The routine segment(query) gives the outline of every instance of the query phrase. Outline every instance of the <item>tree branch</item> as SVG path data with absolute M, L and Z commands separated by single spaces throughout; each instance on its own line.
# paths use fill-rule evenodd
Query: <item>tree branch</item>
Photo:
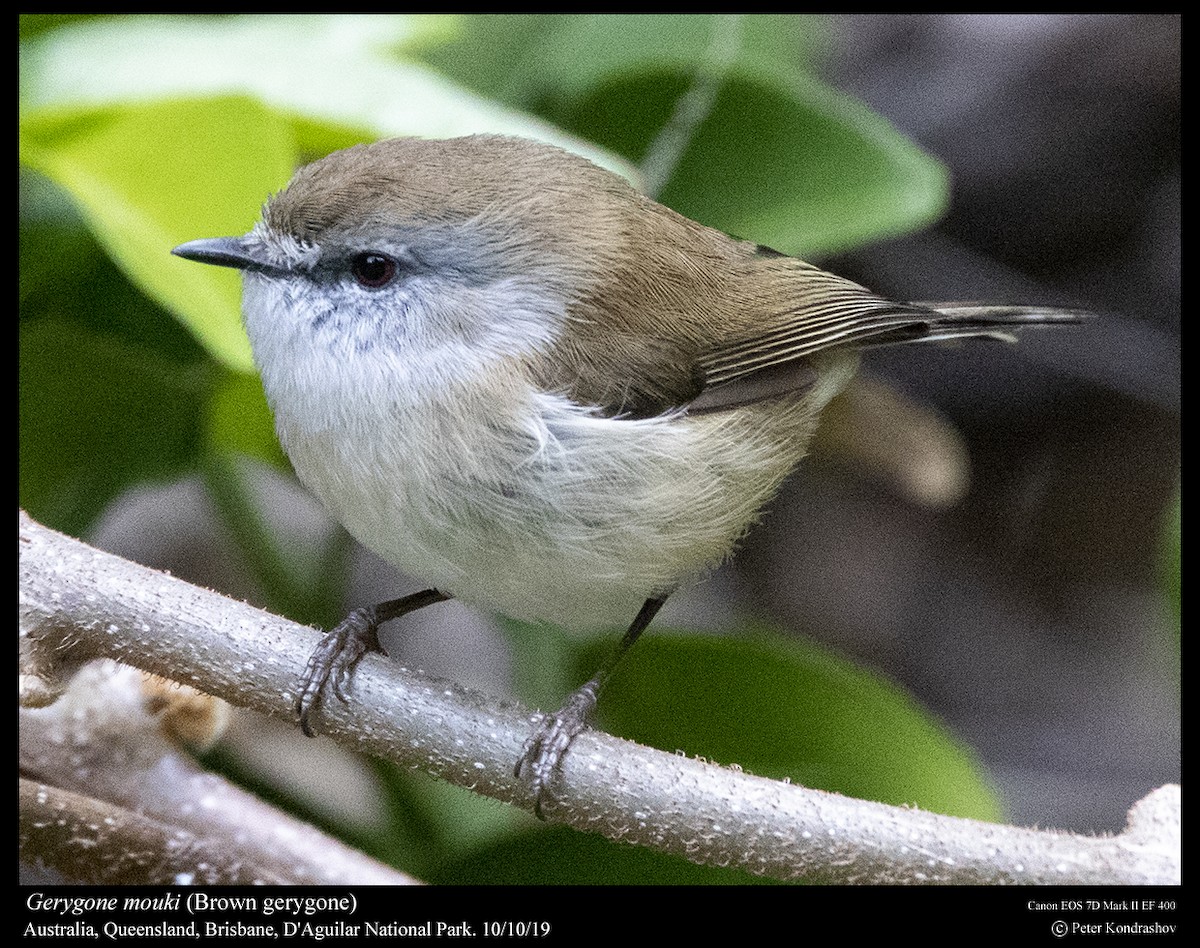
M 932 882 L 953 883 L 1156 884 L 1180 883 L 1180 789 L 1161 787 L 1131 810 L 1129 827 L 1116 837 L 1094 837 L 1002 826 L 863 801 L 774 781 L 640 746 L 591 730 L 575 739 L 545 813 L 549 820 L 713 865 L 731 865 L 775 878 L 864 883 Z M 293 691 L 314 642 L 315 631 L 99 551 L 40 526 L 21 513 L 19 523 L 22 702 L 45 705 L 63 691 L 63 677 L 82 661 L 105 656 L 200 688 L 240 706 L 290 719 Z M 318 717 L 322 731 L 347 745 L 436 775 L 499 800 L 533 809 L 528 789 L 511 774 L 534 719 L 519 708 L 407 670 L 371 654 L 356 670 L 348 703 L 326 700 Z
M 179 884 L 295 884 L 327 879 L 305 873 L 279 872 L 280 859 L 260 851 L 256 855 L 269 857 L 261 861 L 248 858 L 244 847 L 229 847 L 227 836 L 192 832 L 175 825 L 68 789 L 19 777 L 19 854 L 21 861 L 57 871 L 67 882 L 156 885 Z M 378 883 L 407 881 L 399 874 L 380 873 L 371 880 Z M 337 878 L 337 882 L 366 882 L 364 877 Z
M 176 742 L 182 737 L 207 743 L 221 714 L 212 714 L 213 707 L 228 711 L 222 702 L 107 660 L 90 663 L 75 674 L 65 694 L 50 707 L 22 710 L 19 716 L 20 818 L 19 855 L 24 863 L 51 868 L 69 881 L 156 885 L 185 882 L 192 884 L 408 884 L 414 881 L 200 767 Z

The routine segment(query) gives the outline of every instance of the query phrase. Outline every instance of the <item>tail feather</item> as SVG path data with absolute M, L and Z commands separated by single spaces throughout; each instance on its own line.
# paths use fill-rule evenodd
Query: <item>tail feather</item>
M 910 306 L 928 311 L 931 318 L 917 320 L 901 326 L 885 329 L 861 341 L 860 346 L 867 348 L 922 342 L 933 342 L 965 338 L 989 339 L 1013 343 L 1018 339 L 1010 330 L 1041 326 L 1054 326 L 1082 323 L 1094 318 L 1094 314 L 1084 310 L 1071 308 L 1003 305 L 957 302 L 944 303 L 918 302 Z
M 705 390 L 688 406 L 691 413 L 709 412 L 763 400 L 812 385 L 816 378 L 806 357 L 825 350 L 847 347 L 859 349 L 970 338 L 1017 342 L 1012 330 L 1043 326 L 1058 326 L 1082 323 L 1096 317 L 1091 312 L 1071 308 L 997 305 L 961 302 L 939 303 L 895 303 L 860 293 L 826 297 L 821 306 L 807 306 L 801 318 L 709 353 L 700 362 L 705 374 Z

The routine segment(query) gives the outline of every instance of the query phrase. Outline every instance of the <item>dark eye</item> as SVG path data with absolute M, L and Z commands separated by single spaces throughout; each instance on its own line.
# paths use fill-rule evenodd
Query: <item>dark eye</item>
M 354 278 L 360 285 L 370 288 L 380 288 L 391 282 L 397 273 L 397 265 L 395 260 L 388 256 L 377 252 L 363 252 L 354 257 L 351 263 L 351 272 Z

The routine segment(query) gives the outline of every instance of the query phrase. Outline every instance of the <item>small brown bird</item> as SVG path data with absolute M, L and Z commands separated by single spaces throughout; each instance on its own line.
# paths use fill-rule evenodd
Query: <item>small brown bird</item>
M 174 249 L 182 257 L 243 270 L 245 323 L 282 442 L 300 478 L 359 541 L 430 587 L 424 592 L 355 612 L 326 636 L 314 654 L 296 704 L 306 733 L 328 680 L 340 698 L 352 664 L 377 645 L 377 624 L 450 597 L 516 617 L 565 625 L 630 624 L 613 658 L 532 735 L 515 770 L 529 781 L 538 811 L 571 741 L 586 726 L 605 678 L 676 587 L 723 561 L 806 450 L 823 408 L 851 378 L 863 347 L 973 337 L 1002 337 L 1011 327 L 1078 321 L 1077 312 L 1046 308 L 893 302 L 805 262 L 703 226 L 643 196 L 620 177 L 559 148 L 513 137 L 475 136 L 444 141 L 392 140 L 346 149 L 300 169 L 247 236 L 192 241 Z

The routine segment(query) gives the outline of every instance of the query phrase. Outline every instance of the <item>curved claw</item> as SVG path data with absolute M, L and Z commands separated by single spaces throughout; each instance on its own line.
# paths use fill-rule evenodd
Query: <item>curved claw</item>
M 333 692 L 344 704 L 348 700 L 346 688 L 354 668 L 365 654 L 374 651 L 386 654 L 379 641 L 377 631 L 380 624 L 431 604 L 448 600 L 451 596 L 436 589 L 428 589 L 371 607 L 356 609 L 324 636 L 310 657 L 305 672 L 300 678 L 298 694 L 294 706 L 303 732 L 310 737 L 315 736 L 310 719 L 331 679 Z
M 526 742 L 514 769 L 514 777 L 525 778 L 535 802 L 534 811 L 538 818 L 544 820 L 543 806 L 552 782 L 561 772 L 561 765 L 570 746 L 577 735 L 587 729 L 597 701 L 597 685 L 593 682 L 589 682 L 570 695 L 560 710 L 552 715 L 544 716 L 538 728 Z
M 294 706 L 302 731 L 306 736 L 314 737 L 316 733 L 312 728 L 311 715 L 319 704 L 327 684 L 332 681 L 332 691 L 343 704 L 348 700 L 345 688 L 354 667 L 368 651 L 382 651 L 377 634 L 378 620 L 373 609 L 356 609 L 325 635 L 312 653 L 299 683 L 299 688 Z

